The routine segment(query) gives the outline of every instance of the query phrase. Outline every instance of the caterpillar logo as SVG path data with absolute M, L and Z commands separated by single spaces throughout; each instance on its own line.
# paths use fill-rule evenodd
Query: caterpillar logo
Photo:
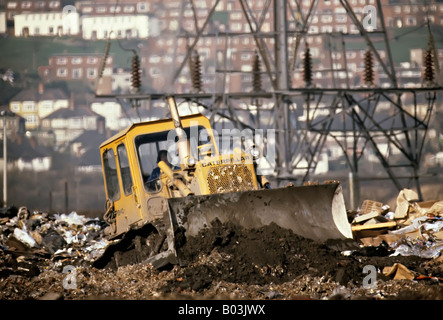
M 234 158 L 233 157 L 219 160 L 211 160 L 206 162 L 202 162 L 201 165 L 203 167 L 209 167 L 221 165 L 230 164 L 235 164 L 248 163 L 252 163 L 252 159 L 250 155 L 243 155 L 238 157 Z

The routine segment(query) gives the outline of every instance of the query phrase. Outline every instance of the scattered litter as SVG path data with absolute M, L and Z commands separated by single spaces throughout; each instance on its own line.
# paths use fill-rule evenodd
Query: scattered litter
M 35 270 L 23 265 L 26 261 L 31 265 L 37 260 L 54 260 L 63 259 L 64 263 L 76 264 L 80 261 L 92 261 L 98 258 L 103 252 L 108 243 L 102 232 L 106 224 L 102 220 L 88 218 L 75 212 L 68 214 L 56 214 L 52 216 L 39 212 L 31 212 L 25 207 L 18 208 L 13 207 L 0 209 L 0 277 L 12 275 L 30 275 L 35 274 Z M 18 260 L 22 261 L 22 265 L 18 265 Z
M 352 229 L 356 238 L 365 246 L 378 246 L 382 243 L 386 243 L 392 252 L 391 256 L 415 256 L 434 259 L 439 257 L 443 249 L 443 201 L 436 201 L 418 202 L 418 196 L 414 191 L 407 189 L 402 189 L 397 198 L 397 207 L 393 215 L 389 207 L 373 200 L 367 200 L 363 201 L 361 210 L 356 213 L 352 221 Z
M 389 267 L 385 267 L 383 270 L 383 274 L 396 280 L 401 280 L 405 279 L 408 280 L 412 280 L 416 277 L 415 276 L 414 272 L 410 271 L 407 267 L 402 264 L 396 262 L 393 266 Z
M 31 248 L 36 247 L 37 247 L 37 244 L 35 240 L 25 231 L 19 228 L 15 228 L 13 233 L 13 237 L 21 242 Z

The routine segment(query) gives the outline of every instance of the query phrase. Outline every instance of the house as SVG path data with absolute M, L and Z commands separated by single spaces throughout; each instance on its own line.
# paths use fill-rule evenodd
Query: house
M 78 11 L 83 15 L 121 15 L 142 14 L 147 14 L 150 10 L 150 1 L 132 0 L 109 1 L 101 0 L 96 1 L 77 1 L 75 5 Z
M 146 39 L 149 35 L 150 25 L 149 23 L 150 19 L 148 15 L 145 14 L 141 15 L 120 15 L 98 16 L 81 16 L 82 32 L 82 37 L 87 40 L 106 39 L 121 39 L 125 38 L 134 39 Z
M 123 129 L 125 124 L 122 119 L 124 112 L 120 103 L 113 99 L 100 98 L 96 98 L 91 104 L 91 110 L 104 117 L 106 121 L 106 127 L 112 130 L 119 130 Z
M 8 170 L 11 169 L 16 168 L 21 171 L 25 170 L 29 170 L 37 172 L 50 170 L 52 162 L 52 154 L 51 150 L 42 146 L 38 145 L 33 137 L 29 138 L 25 135 L 7 137 L 7 150 Z M 0 149 L 0 169 L 3 170 L 3 160 L 4 162 L 3 148 Z M 1 143 L 3 146 L 3 139 Z
M 6 16 L 6 12 L 0 12 L 0 34 L 6 34 L 7 32 L 7 25 Z
M 77 159 L 76 164 L 78 170 L 82 172 L 101 172 L 101 159 L 100 155 L 99 146 L 111 136 L 117 132 L 107 130 L 103 132 L 98 132 L 94 130 L 86 130 L 79 136 L 71 142 L 71 154 L 73 158 Z
M 68 147 L 70 143 L 86 131 L 94 131 L 102 134 L 105 130 L 105 118 L 94 112 L 89 107 L 81 105 L 81 106 L 60 109 L 52 113 L 43 119 L 41 123 L 41 131 L 53 132 L 55 136 L 55 141 L 56 149 L 64 149 Z
M 57 36 L 78 35 L 80 31 L 80 15 L 76 12 L 66 12 L 61 11 L 57 12 L 47 12 L 25 13 L 18 14 L 14 16 L 14 34 L 16 37 L 39 36 Z
M 6 15 L 8 22 L 13 22 L 15 15 L 23 13 L 38 12 L 62 12 L 61 5 L 61 0 L 40 0 L 36 1 L 24 0 L 6 0 L 5 7 Z
M 129 93 L 132 87 L 131 80 L 131 72 L 130 70 L 126 70 L 122 68 L 116 68 L 112 74 L 111 78 L 112 80 L 112 86 L 111 88 L 113 92 L 124 93 Z
M 69 107 L 70 102 L 66 93 L 62 90 L 58 88 L 44 88 L 43 84 L 40 84 L 38 89 L 31 88 L 22 90 L 10 100 L 9 106 L 11 111 L 19 115 L 25 119 L 26 130 L 35 130 L 39 127 L 41 119 L 53 112 L 60 109 Z
M 38 68 L 40 78 L 46 83 L 54 81 L 69 81 L 76 80 L 88 83 L 91 87 L 95 89 L 97 85 L 97 81 L 101 74 L 102 83 L 99 84 L 103 94 L 111 92 L 111 79 L 114 60 L 112 55 L 109 55 L 102 71 L 103 55 L 99 54 L 78 54 L 64 53 L 62 54 L 54 54 L 49 57 L 49 66 L 42 66 Z
M 4 119 L 6 122 L 6 135 L 9 137 L 21 136 L 25 134 L 26 131 L 25 126 L 25 119 L 22 117 L 14 113 L 9 110 L 9 106 L 5 105 L 0 107 L 0 139 L 3 139 L 4 127 Z

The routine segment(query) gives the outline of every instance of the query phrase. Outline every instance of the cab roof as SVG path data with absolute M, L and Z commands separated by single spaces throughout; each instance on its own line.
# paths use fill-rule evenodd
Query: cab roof
M 124 136 L 137 127 L 147 125 L 147 124 L 152 125 L 157 125 L 165 123 L 169 123 L 173 122 L 173 118 L 167 118 L 165 119 L 156 120 L 150 121 L 146 121 L 142 122 L 134 123 L 125 129 L 116 134 L 105 141 L 100 145 L 100 148 L 114 141 L 119 139 Z M 179 117 L 183 120 L 191 119 L 196 118 L 202 118 L 202 117 L 207 120 L 208 120 L 203 114 L 199 113 L 195 114 Z

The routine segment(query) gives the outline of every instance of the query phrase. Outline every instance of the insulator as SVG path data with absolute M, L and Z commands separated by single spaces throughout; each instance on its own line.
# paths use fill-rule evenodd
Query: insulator
M 262 90 L 261 68 L 261 64 L 259 56 L 257 52 L 256 51 L 254 56 L 253 63 L 253 82 L 252 80 L 253 90 L 255 92 L 261 92 Z
M 364 77 L 364 83 L 368 86 L 370 86 L 374 84 L 374 74 L 373 67 L 372 52 L 369 50 L 368 49 L 365 53 L 364 62 L 364 74 L 363 79 Z
M 131 78 L 132 88 L 136 91 L 138 91 L 139 90 L 141 85 L 140 74 L 140 66 L 139 59 L 137 54 L 134 54 L 133 58 L 132 56 L 131 73 Z
M 432 49 L 430 48 L 425 51 L 424 60 L 425 67 L 424 74 L 424 78 L 427 84 L 433 84 L 434 82 L 434 67 Z
M 199 54 L 194 49 L 194 51 L 191 57 L 190 64 L 190 72 L 191 80 L 193 88 L 196 92 L 202 92 L 202 80 L 201 63 Z
M 102 78 L 102 77 L 106 64 L 109 54 L 110 47 L 110 43 L 109 41 L 106 43 L 105 50 L 101 66 L 99 74 L 99 79 Z
M 309 47 L 306 47 L 304 55 L 303 64 L 303 78 L 305 82 L 306 86 L 310 86 L 312 82 L 312 58 Z

